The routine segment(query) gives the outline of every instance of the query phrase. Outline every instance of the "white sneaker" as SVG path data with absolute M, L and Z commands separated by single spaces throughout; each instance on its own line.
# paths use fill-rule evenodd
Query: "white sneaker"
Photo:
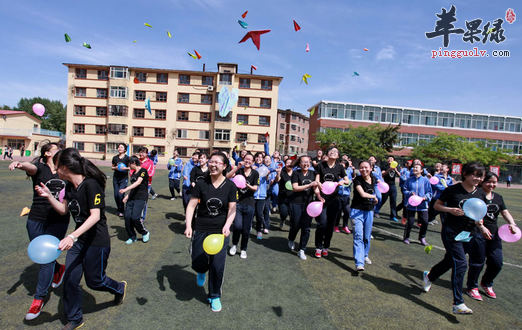
M 245 259 L 247 258 L 247 254 L 245 250 L 241 250 L 240 254 L 240 258 Z
M 307 260 L 307 258 L 305 254 L 305 251 L 303 250 L 299 250 L 297 256 L 298 254 L 298 257 L 302 260 Z
M 428 277 L 429 271 L 424 271 L 423 276 L 422 286 L 424 291 L 427 292 L 430 290 L 432 283 L 429 279 Z
M 232 246 L 229 251 L 229 255 L 233 256 L 235 255 L 237 251 L 237 247 L 236 245 L 232 245 Z
M 471 314 L 474 312 L 463 303 L 458 305 L 453 305 L 452 307 L 454 315 L 455 314 Z
M 364 259 L 366 264 L 367 264 L 371 265 L 372 263 L 372 261 L 368 258 L 370 257 L 365 257 L 365 259 Z
M 360 265 L 356 267 L 356 270 L 359 271 L 364 271 L 364 269 L 365 271 L 364 266 Z
M 295 248 L 295 242 L 293 241 L 289 241 L 288 243 L 288 247 L 292 250 L 296 249 Z

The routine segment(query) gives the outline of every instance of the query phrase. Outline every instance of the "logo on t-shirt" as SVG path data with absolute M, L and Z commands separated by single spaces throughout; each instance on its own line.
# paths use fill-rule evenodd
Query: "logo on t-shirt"
M 493 220 L 494 218 L 494 214 L 498 212 L 499 212 L 499 206 L 496 204 L 491 204 L 487 205 L 487 212 L 486 216 L 490 219 Z
M 335 175 L 331 173 L 326 173 L 323 178 L 324 178 L 325 183 L 327 181 L 336 181 L 335 179 Z
M 301 185 L 304 185 L 302 186 L 310 184 L 312 181 L 309 179 L 305 179 L 303 180 Z M 304 190 L 305 191 L 309 191 L 310 189 L 310 187 L 309 187 Z
M 45 185 L 50 191 L 52 195 L 55 199 L 59 199 L 59 195 L 61 190 L 65 188 L 66 185 L 65 182 L 59 179 L 51 179 L 45 183 Z
M 207 200 L 206 205 L 210 216 L 217 216 L 219 213 L 219 209 L 222 208 L 223 204 L 223 203 L 220 199 L 216 198 L 209 198 L 211 199 Z
M 81 210 L 80 205 L 76 199 L 74 199 L 68 203 L 68 207 L 70 212 L 73 217 L 74 221 L 78 223 L 81 223 L 82 221 L 80 217 Z

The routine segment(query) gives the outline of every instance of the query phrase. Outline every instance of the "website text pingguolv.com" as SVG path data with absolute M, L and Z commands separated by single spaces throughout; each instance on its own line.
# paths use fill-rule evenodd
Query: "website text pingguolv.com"
M 442 47 L 440 47 L 439 50 L 431 50 L 431 58 L 443 57 L 446 58 L 453 58 L 474 57 L 490 57 L 486 50 L 479 50 L 476 46 L 471 50 L 442 50 Z M 510 52 L 507 50 L 493 50 L 491 53 L 493 57 L 510 57 Z

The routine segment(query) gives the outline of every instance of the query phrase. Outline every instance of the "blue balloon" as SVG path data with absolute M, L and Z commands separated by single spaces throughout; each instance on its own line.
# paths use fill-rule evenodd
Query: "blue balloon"
M 117 168 L 118 166 L 118 170 L 123 172 L 124 171 L 126 170 L 122 169 L 126 166 L 125 165 L 124 163 L 118 163 Z
M 46 264 L 55 261 L 60 255 L 62 251 L 58 249 L 60 241 L 57 237 L 50 235 L 42 235 L 37 237 L 31 241 L 28 247 L 28 254 L 30 259 L 34 262 L 40 264 Z
M 466 200 L 463 205 L 463 210 L 466 216 L 476 221 L 479 221 L 483 219 L 487 212 L 487 206 L 483 200 L 476 198 L 471 198 L 467 200 Z

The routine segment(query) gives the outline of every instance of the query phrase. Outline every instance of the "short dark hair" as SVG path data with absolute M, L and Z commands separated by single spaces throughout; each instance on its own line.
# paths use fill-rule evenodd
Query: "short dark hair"
M 126 152 L 127 150 L 127 145 L 124 143 L 118 143 L 118 147 L 121 145 L 123 145 L 125 149 Z
M 140 162 L 139 158 L 133 155 L 129 157 L 129 164 L 133 164 L 137 166 L 141 166 L 141 162 Z
M 143 152 L 148 153 L 148 148 L 144 146 L 143 146 L 138 149 L 138 153 Z

